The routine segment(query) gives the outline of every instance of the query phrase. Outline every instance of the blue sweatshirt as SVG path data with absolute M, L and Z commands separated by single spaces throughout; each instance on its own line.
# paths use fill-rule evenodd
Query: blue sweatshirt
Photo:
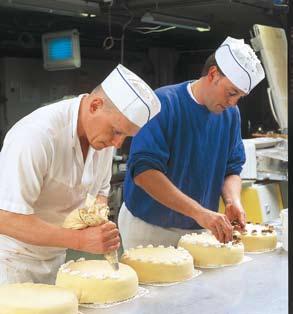
M 134 183 L 133 178 L 146 170 L 155 169 L 164 173 L 177 188 L 206 208 L 214 211 L 218 211 L 219 200 L 223 183 L 226 176 L 233 174 L 239 175 L 245 160 L 245 155 L 240 130 L 240 115 L 237 107 L 232 107 L 219 114 L 212 113 L 206 107 L 195 102 L 188 92 L 187 87 L 190 81 L 160 88 L 156 92 L 161 102 L 161 112 L 142 128 L 132 141 L 124 186 L 124 198 L 126 206 L 133 215 L 149 223 L 163 227 L 173 227 L 185 229 L 197 229 L 201 228 L 193 219 L 166 207 L 155 200 Z

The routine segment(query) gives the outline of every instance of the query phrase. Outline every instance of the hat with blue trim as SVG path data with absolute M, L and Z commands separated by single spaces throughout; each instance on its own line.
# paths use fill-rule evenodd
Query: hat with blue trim
M 106 78 L 101 85 L 104 91 L 111 101 L 126 118 L 136 125 L 141 127 L 145 124 L 161 110 L 161 104 L 158 98 L 152 89 L 141 78 L 121 64 L 119 64 Z
M 265 78 L 265 73 L 260 61 L 256 55 L 254 51 L 249 45 L 245 43 L 243 39 L 236 39 L 228 36 L 226 39 L 216 51 L 215 56 L 216 61 L 219 67 L 223 73 L 234 85 L 248 95 L 252 89 L 261 81 Z

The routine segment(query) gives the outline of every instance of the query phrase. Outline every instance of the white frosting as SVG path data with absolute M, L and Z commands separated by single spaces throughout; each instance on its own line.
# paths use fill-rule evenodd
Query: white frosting
M 76 263 L 72 260 L 70 260 L 70 261 L 60 266 L 59 271 L 63 273 L 68 273 L 68 274 L 73 276 L 77 276 L 77 275 L 84 278 L 95 278 L 103 280 L 110 279 L 119 279 L 119 273 L 117 272 L 110 272 L 105 270 L 105 272 L 97 275 L 95 273 L 91 273 L 87 271 L 75 270 L 71 270 L 71 268 L 70 266 L 74 263 Z M 76 261 L 77 262 L 82 262 L 86 260 L 83 258 L 81 258 Z
M 152 263 L 169 264 L 176 264 L 185 263 L 188 259 L 192 260 L 192 256 L 188 252 L 188 251 L 183 248 L 176 249 L 175 247 L 171 246 L 166 248 L 160 244 L 157 248 L 152 245 L 147 245 L 145 248 L 141 245 L 137 245 L 136 249 L 132 249 L 126 250 L 122 256 L 125 259 L 129 259 L 139 261 Z
M 271 225 L 264 225 L 249 223 L 247 223 L 245 227 L 247 234 L 253 235 L 264 236 L 271 235 L 276 233 L 273 226 Z M 267 230 L 270 229 L 273 231 L 271 232 L 264 232 L 262 231 Z
M 187 234 L 181 237 L 181 238 L 184 242 L 205 247 L 214 247 L 218 248 L 223 247 L 231 248 L 232 246 L 239 245 L 238 243 L 234 243 L 231 241 L 227 243 L 221 243 L 213 236 L 208 232 L 203 232 L 199 234 L 195 233 L 189 234 Z

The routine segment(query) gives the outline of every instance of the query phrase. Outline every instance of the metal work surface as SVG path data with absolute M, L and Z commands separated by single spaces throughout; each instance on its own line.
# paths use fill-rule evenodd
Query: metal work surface
M 191 280 L 176 285 L 165 287 L 158 287 L 144 286 L 150 291 L 147 295 L 125 303 L 105 309 L 87 309 L 80 306 L 80 311 L 85 314 L 96 314 L 100 313 L 111 314 L 192 314 L 200 313 L 201 314 L 282 314 L 288 313 L 288 255 L 281 247 L 275 251 L 261 254 L 248 254 L 254 259 L 245 263 L 235 266 L 225 267 L 217 269 L 205 269 L 201 275 Z

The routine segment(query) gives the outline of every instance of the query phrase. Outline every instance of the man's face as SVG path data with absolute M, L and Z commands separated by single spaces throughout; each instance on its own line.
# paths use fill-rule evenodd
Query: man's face
M 97 107 L 94 111 L 92 111 L 86 127 L 86 132 L 89 143 L 94 149 L 99 150 L 108 147 L 113 146 L 117 149 L 121 147 L 124 141 L 127 136 L 134 136 L 139 131 L 139 127 L 132 123 L 121 113 L 117 110 L 113 109 L 107 109 L 104 103 L 102 105 Z M 103 99 L 100 101 L 104 102 Z
M 209 74 L 210 84 L 205 96 L 205 104 L 210 111 L 219 114 L 229 107 L 236 106 L 240 98 L 246 96 L 246 94 L 240 90 L 226 77 L 220 74 L 218 70 L 214 66 L 214 68 L 210 70 Z

